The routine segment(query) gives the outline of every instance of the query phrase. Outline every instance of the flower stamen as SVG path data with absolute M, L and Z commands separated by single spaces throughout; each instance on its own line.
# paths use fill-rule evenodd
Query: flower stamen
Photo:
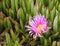
M 37 27 L 37 29 L 38 31 L 43 28 L 43 25 L 41 24 L 40 23 Z

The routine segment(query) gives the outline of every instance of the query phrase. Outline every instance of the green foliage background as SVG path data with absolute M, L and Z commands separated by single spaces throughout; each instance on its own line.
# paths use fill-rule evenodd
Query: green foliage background
M 60 0 L 0 0 L 0 38 L 4 39 L 3 40 L 2 42 L 4 43 L 2 43 L 3 45 L 4 46 L 60 46 Z M 39 14 L 44 15 L 48 20 L 49 21 L 49 25 L 51 28 L 49 31 L 42 35 L 44 36 L 36 39 L 36 40 L 31 37 L 28 32 L 25 26 L 28 25 L 29 17 L 34 16 Z

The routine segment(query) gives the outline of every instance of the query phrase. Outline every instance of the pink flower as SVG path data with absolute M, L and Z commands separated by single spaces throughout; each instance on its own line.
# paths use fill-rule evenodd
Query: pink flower
M 33 34 L 33 37 L 37 37 L 35 36 L 41 37 L 43 33 L 47 32 L 49 30 L 48 23 L 47 19 L 43 16 L 42 15 L 38 15 L 29 20 L 29 26 L 27 26 L 28 29 L 30 34 Z

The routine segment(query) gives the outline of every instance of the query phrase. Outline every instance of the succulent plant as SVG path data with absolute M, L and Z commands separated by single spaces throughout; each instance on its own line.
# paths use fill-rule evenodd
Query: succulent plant
M 0 42 L 1 42 L 1 46 L 3 45 L 4 46 L 60 46 L 60 1 L 58 0 L 1 0 L 0 3 L 0 40 L 3 40 L 1 41 Z M 29 32 L 25 26 L 28 26 L 26 25 L 30 26 L 29 23 L 29 19 L 32 18 L 33 20 L 34 16 L 40 15 L 39 14 L 43 15 L 47 20 L 48 21 L 48 25 L 50 28 L 48 31 L 43 34 L 43 37 L 37 37 L 35 40 L 31 34 L 29 34 Z

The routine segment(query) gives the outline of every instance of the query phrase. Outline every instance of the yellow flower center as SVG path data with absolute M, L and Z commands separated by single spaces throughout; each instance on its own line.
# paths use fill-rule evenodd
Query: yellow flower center
M 38 30 L 42 29 L 43 25 L 41 24 L 37 26 L 37 30 Z

